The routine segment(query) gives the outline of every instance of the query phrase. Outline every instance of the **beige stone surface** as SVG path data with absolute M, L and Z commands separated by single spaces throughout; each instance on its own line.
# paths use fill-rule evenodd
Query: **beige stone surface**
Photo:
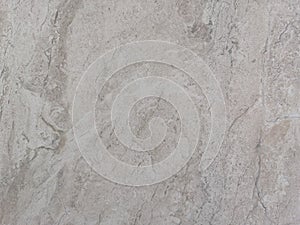
M 171 225 L 300 225 L 300 4 L 298 0 L 119 0 L 0 0 L 0 225 Z

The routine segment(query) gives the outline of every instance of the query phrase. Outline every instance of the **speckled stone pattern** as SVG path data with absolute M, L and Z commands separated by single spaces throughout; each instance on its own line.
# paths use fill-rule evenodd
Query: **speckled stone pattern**
M 0 225 L 239 225 L 300 225 L 300 0 L 70 0 L 0 0 Z

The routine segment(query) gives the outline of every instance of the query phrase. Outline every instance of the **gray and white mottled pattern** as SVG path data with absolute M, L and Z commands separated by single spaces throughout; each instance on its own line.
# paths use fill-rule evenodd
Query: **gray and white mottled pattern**
M 0 225 L 217 225 L 300 225 L 300 4 L 297 0 L 80 0 L 0 0 Z M 136 62 L 116 71 L 104 82 L 107 71 L 138 56 L 134 53 L 117 58 L 120 54 L 116 51 L 104 64 L 102 73 L 95 71 L 95 85 L 98 81 L 105 83 L 101 89 L 84 82 L 86 95 L 98 90 L 95 102 L 83 98 L 76 100 L 74 113 L 74 96 L 81 93 L 78 87 L 90 65 L 111 50 L 129 43 L 142 43 L 146 40 L 155 40 L 178 45 L 187 50 L 180 51 L 155 47 L 146 50 L 142 47 L 137 51 L 149 56 L 150 52 L 161 52 L 161 60 L 174 59 L 192 66 L 200 64 L 191 63 L 188 51 L 194 52 L 210 70 L 217 82 L 222 96 L 211 101 L 208 93 L 215 94 L 217 89 L 204 88 L 194 77 L 171 64 L 149 61 Z M 117 116 L 114 121 L 110 122 L 114 102 L 132 81 L 154 76 L 176 82 L 194 103 L 193 110 L 199 114 L 199 123 L 182 124 L 182 114 L 170 100 L 178 93 L 171 88 L 165 88 L 160 95 L 136 100 L 128 115 L 130 130 L 139 141 L 151 136 L 151 144 L 156 147 L 148 151 L 136 151 L 119 140 L 120 136 L 127 138 L 128 132 L 116 134 L 114 123 L 122 120 Z M 109 163 L 101 160 L 101 149 L 95 148 L 95 153 L 88 159 L 74 133 L 77 126 L 95 129 L 107 151 L 116 159 L 137 169 L 163 162 L 171 155 L 181 137 L 193 144 L 194 137 L 198 141 L 194 153 L 188 161 L 179 172 L 171 170 L 171 164 L 163 171 L 172 176 L 155 181 L 162 173 L 145 176 L 143 182 L 128 181 L 126 176 L 135 177 L 126 170 L 114 173 L 115 181 L 101 173 L 101 169 L 110 167 Z M 93 107 L 94 124 L 85 123 L 85 111 Z M 209 139 L 211 130 L 216 121 L 220 126 L 220 135 Z M 222 112 L 223 102 L 227 110 L 222 114 L 214 114 L 214 107 L 220 107 L 218 113 Z M 201 73 L 197 73 L 204 83 L 214 84 Z M 199 133 L 189 133 L 184 130 L 196 126 Z M 120 97 L 133 96 L 138 86 Z M 144 92 L 151 90 L 152 81 L 145 84 Z M 221 133 L 223 117 L 226 121 L 225 134 Z M 221 147 L 204 148 L 221 141 Z M 94 147 L 93 141 L 86 141 L 85 146 Z M 126 107 L 125 100 L 118 107 Z M 203 161 L 207 162 L 205 169 L 201 166 Z M 155 146 L 162 136 L 164 141 Z M 183 94 L 178 96 L 179 103 Z

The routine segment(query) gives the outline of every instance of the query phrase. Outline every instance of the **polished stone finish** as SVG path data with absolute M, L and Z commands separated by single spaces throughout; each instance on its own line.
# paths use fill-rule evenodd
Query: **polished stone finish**
M 300 225 L 300 9 L 299 0 L 122 0 L 0 0 L 0 225 L 11 225 L 194 225 Z

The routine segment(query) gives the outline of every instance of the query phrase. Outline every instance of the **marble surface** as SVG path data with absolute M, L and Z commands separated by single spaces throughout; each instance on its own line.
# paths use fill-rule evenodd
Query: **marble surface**
M 0 225 L 9 225 L 179 225 L 300 225 L 300 4 L 298 0 L 153 0 L 149 1 L 125 0 L 40 0 L 0 0 Z

